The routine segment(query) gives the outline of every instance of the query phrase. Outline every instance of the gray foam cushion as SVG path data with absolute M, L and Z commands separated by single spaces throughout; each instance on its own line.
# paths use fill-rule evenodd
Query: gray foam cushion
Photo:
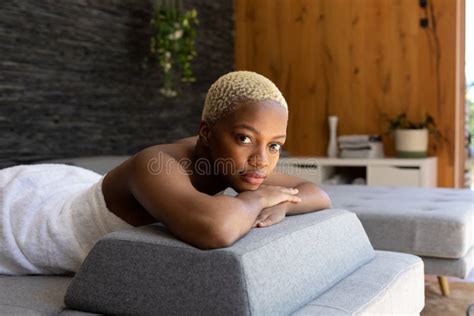
M 299 316 L 306 315 L 412 315 L 420 313 L 424 306 L 424 280 L 423 263 L 420 258 L 413 255 L 392 252 L 376 251 L 376 258 L 360 268 L 320 296 L 306 305 L 294 314 Z
M 237 315 L 288 314 L 297 310 L 321 294 L 358 268 L 373 259 L 374 252 L 357 217 L 348 211 L 333 209 L 319 212 L 289 217 L 279 224 L 266 228 L 254 229 L 231 247 L 206 251 L 195 248 L 174 238 L 160 225 L 153 225 L 128 231 L 122 231 L 110 234 L 98 242 L 84 262 L 67 291 L 65 302 L 70 309 L 109 314 L 194 314 Z

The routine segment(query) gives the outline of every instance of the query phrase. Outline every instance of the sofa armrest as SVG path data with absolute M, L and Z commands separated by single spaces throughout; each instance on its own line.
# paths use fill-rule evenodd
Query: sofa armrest
M 287 217 L 284 221 L 271 227 L 254 229 L 230 247 L 210 250 L 200 250 L 173 237 L 164 226 L 157 224 L 130 230 L 111 233 L 98 242 L 85 260 L 66 293 L 65 302 L 69 308 L 107 314 L 204 314 L 235 315 L 288 314 L 302 307 L 374 257 L 374 251 L 356 215 L 347 211 L 333 209 L 318 212 Z

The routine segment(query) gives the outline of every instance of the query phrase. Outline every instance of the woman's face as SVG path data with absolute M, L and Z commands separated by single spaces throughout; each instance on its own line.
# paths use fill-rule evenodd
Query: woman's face
M 286 131 L 288 119 L 288 110 L 273 101 L 249 102 L 238 106 L 236 110 L 220 120 L 210 129 L 207 137 L 211 159 L 219 175 L 226 184 L 232 187 L 238 192 L 257 189 L 264 180 L 270 174 L 277 164 L 281 148 L 286 140 Z

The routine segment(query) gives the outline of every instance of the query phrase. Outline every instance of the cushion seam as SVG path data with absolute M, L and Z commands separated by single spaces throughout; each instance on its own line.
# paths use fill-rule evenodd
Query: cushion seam
M 310 306 L 325 307 L 330 308 L 335 310 L 339 310 L 347 313 L 350 313 L 350 311 L 346 310 L 347 309 L 332 306 L 323 304 L 315 304 L 309 303 L 305 306 Z M 297 310 L 296 312 L 298 312 Z
M 422 265 L 422 261 L 418 261 L 413 264 L 400 271 L 390 279 L 384 287 L 378 291 L 376 295 L 371 298 L 368 302 L 362 305 L 357 309 L 353 312 L 356 313 L 362 311 L 360 310 L 366 307 L 373 302 L 374 302 L 374 300 L 382 295 L 382 292 L 385 293 L 387 289 L 391 286 L 398 277 L 405 272 L 410 270 L 421 263 Z M 406 261 L 399 259 L 398 260 L 406 263 Z
M 245 292 L 247 295 L 247 302 L 248 314 L 252 316 L 252 312 L 250 302 L 250 297 L 248 289 L 247 278 L 247 274 L 242 263 L 243 262 L 239 260 L 238 263 L 239 263 L 239 267 L 242 272 L 242 274 L 240 274 L 242 281 L 243 279 L 243 284 Z

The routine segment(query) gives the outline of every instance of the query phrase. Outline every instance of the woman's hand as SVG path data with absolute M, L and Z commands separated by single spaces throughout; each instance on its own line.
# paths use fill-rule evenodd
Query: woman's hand
M 263 209 L 270 208 L 280 204 L 284 202 L 292 202 L 296 203 L 301 202 L 301 198 L 296 195 L 299 193 L 298 189 L 285 187 L 281 186 L 275 186 L 261 185 L 255 192 L 259 194 L 263 199 Z
M 288 208 L 288 203 L 284 202 L 271 207 L 266 208 L 262 210 L 256 219 L 254 225 L 251 227 L 267 227 L 276 224 L 280 222 L 285 218 Z

